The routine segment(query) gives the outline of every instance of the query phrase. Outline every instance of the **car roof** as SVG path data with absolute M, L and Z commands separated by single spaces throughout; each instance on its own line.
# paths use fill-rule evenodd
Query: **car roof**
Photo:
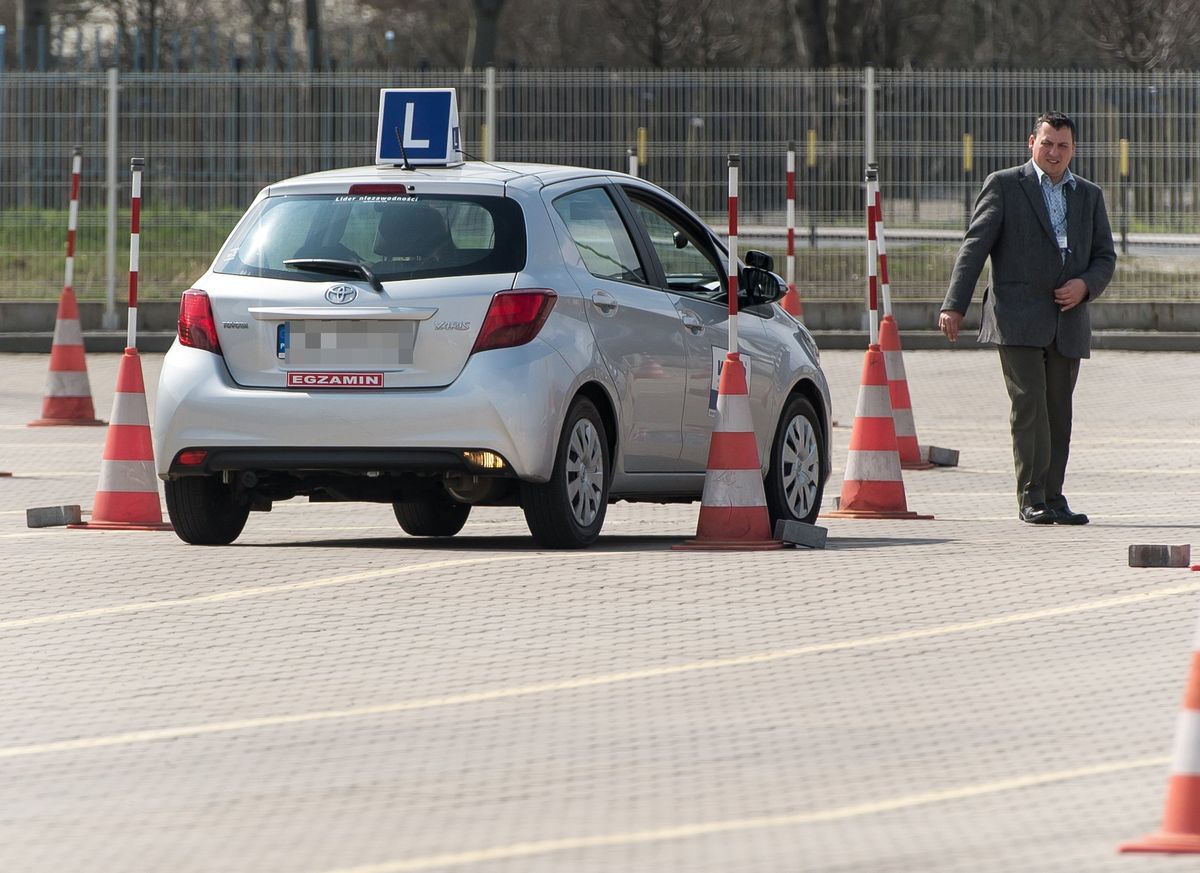
M 267 192 L 271 194 L 294 193 L 315 193 L 342 190 L 350 184 L 380 184 L 389 183 L 410 184 L 417 181 L 437 185 L 446 184 L 481 189 L 494 188 L 498 191 L 509 185 L 540 187 L 552 183 L 576 178 L 618 176 L 625 175 L 618 172 L 560 165 L 515 162 L 495 163 L 479 161 L 471 161 L 452 167 L 419 166 L 409 170 L 391 166 L 366 166 L 317 172 L 279 181 L 268 186 Z

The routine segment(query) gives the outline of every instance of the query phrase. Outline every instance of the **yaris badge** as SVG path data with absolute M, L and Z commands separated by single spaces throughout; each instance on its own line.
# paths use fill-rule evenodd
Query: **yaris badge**
M 347 304 L 356 299 L 358 291 L 355 287 L 343 284 L 339 284 L 331 287 L 325 292 L 325 298 L 331 303 L 337 305 Z

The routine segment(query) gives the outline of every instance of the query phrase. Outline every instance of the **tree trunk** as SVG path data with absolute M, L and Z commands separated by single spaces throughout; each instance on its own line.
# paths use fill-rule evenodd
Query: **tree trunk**
M 498 36 L 498 22 L 505 0 L 472 0 L 472 23 L 467 46 L 467 70 L 480 69 L 496 64 L 496 47 Z
M 44 34 L 48 54 L 50 50 L 49 19 L 48 0 L 18 0 L 16 24 L 19 38 L 23 41 L 26 69 L 35 69 L 38 61 L 38 32 Z M 48 57 L 46 65 L 50 65 Z
M 322 31 L 319 12 L 319 0 L 305 0 L 305 12 L 306 28 L 311 40 L 310 47 L 309 68 L 311 72 L 321 69 L 323 56 L 322 45 Z

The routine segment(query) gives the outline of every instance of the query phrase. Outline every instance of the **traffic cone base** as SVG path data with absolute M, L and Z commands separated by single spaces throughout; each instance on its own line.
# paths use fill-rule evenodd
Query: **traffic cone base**
M 710 442 L 708 461 L 696 537 L 671 548 L 678 550 L 770 550 L 782 548 L 782 541 L 773 539 L 750 409 L 745 371 L 738 354 L 731 351 L 723 364 L 719 383 L 715 423 Z
M 169 523 L 152 523 L 144 524 L 113 522 L 86 522 L 86 523 L 66 525 L 68 529 L 77 530 L 115 530 L 138 531 L 173 531 L 173 526 Z
M 870 519 L 890 520 L 894 519 L 905 520 L 930 520 L 935 518 L 931 515 L 924 515 L 911 511 L 870 510 L 866 511 L 844 510 L 840 509 L 821 514 L 820 518 Z
M 1176 854 L 1200 854 L 1200 837 L 1186 834 L 1149 834 L 1137 841 L 1119 846 L 1119 853 L 1153 853 Z
M 171 531 L 172 525 L 163 522 L 141 366 L 136 349 L 127 347 L 120 363 L 109 428 L 104 449 L 99 482 L 91 521 L 67 527 L 78 530 L 132 530 Z

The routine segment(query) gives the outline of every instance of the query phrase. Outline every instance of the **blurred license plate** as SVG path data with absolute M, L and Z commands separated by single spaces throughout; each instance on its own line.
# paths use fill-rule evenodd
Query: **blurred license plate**
M 290 366 L 303 367 L 320 367 L 386 368 L 412 365 L 417 322 L 405 320 L 374 321 L 366 320 L 295 320 L 279 325 L 277 336 L 277 356 Z

